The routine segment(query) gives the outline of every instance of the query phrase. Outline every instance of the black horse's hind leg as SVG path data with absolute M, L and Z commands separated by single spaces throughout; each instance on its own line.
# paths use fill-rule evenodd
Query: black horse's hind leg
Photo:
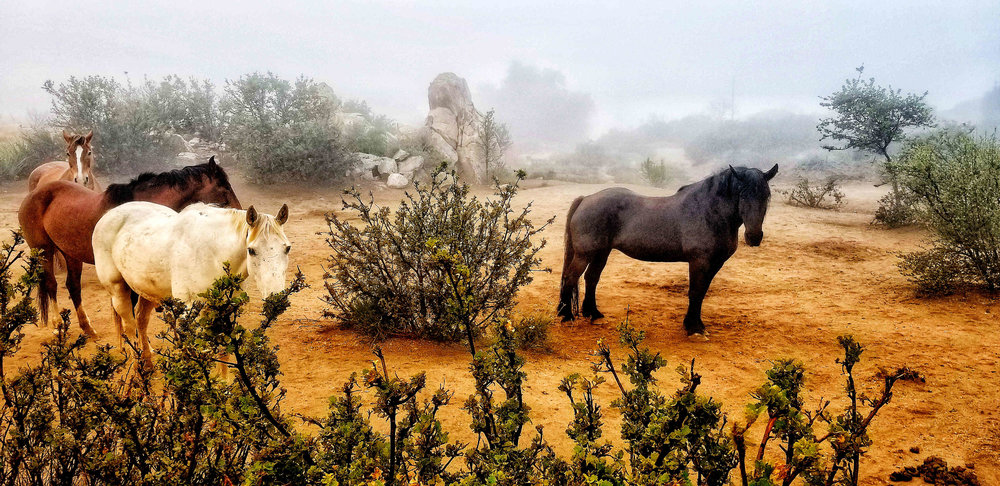
M 702 304 L 712 280 L 724 262 L 717 262 L 707 259 L 700 259 L 689 262 L 689 307 L 684 320 L 685 329 L 689 336 L 696 334 L 706 334 L 705 327 L 701 317 Z
M 562 277 L 560 296 L 560 300 L 557 311 L 563 322 L 569 321 L 575 319 L 573 302 L 575 298 L 578 298 L 578 287 L 579 279 L 586 269 L 588 265 L 587 259 L 578 254 L 574 254 L 571 262 L 566 268 Z
M 607 250 L 595 255 L 590 262 L 587 268 L 584 276 L 585 280 L 585 295 L 581 305 L 581 315 L 593 319 L 598 319 L 605 316 L 597 309 L 596 302 L 596 289 L 600 279 L 601 274 L 607 262 L 611 250 Z

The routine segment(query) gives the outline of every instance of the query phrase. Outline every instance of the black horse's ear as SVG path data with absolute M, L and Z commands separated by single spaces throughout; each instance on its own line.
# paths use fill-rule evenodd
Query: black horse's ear
M 778 164 L 775 164 L 771 169 L 764 173 L 764 175 L 767 181 L 770 181 L 777 174 L 778 170 Z
M 288 217 L 288 209 L 287 204 L 283 204 L 275 218 L 276 222 L 280 225 L 282 225 L 287 221 Z
M 743 181 L 743 179 L 739 172 L 737 172 L 733 166 L 729 164 L 729 170 L 731 171 L 732 175 L 736 177 L 739 181 Z
M 258 216 L 257 212 L 252 205 L 246 210 L 246 221 L 249 226 L 254 226 L 258 220 Z
M 216 161 L 215 160 L 215 155 L 211 156 L 208 162 L 209 165 L 217 165 Z

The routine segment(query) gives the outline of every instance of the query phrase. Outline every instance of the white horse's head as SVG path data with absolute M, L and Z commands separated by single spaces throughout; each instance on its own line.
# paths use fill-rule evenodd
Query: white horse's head
M 276 216 L 259 213 L 251 206 L 246 212 L 246 222 L 249 227 L 246 244 L 247 258 L 247 270 L 249 278 L 253 279 L 262 295 L 266 297 L 285 289 L 285 279 L 291 245 L 282 228 L 288 217 L 288 208 L 286 203 L 281 208 Z

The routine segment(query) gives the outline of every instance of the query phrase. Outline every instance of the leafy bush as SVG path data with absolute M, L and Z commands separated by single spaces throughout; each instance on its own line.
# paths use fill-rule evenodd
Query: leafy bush
M 908 145 L 894 168 L 901 175 L 901 183 L 916 200 L 919 218 L 928 226 L 933 235 L 931 252 L 913 254 L 903 260 L 903 268 L 924 292 L 949 291 L 955 281 L 981 286 L 992 292 L 1000 290 L 1000 198 L 1000 145 L 994 136 L 976 137 L 963 132 L 944 131 L 915 140 Z M 951 279 L 943 278 L 945 272 L 956 272 Z
M 224 122 L 220 108 L 220 103 L 213 83 L 206 79 L 200 81 L 192 77 L 186 82 L 174 74 L 166 77 L 158 83 L 147 81 L 144 88 L 149 98 L 157 117 L 173 131 L 190 135 L 197 135 L 204 140 L 220 141 Z
M 843 206 L 845 195 L 841 190 L 839 183 L 836 179 L 831 177 L 821 184 L 813 186 L 807 178 L 800 178 L 793 188 L 785 192 L 789 204 L 813 208 L 824 209 L 831 209 Z
M 398 130 L 397 124 L 385 115 L 376 115 L 364 100 L 347 100 L 341 108 L 344 113 L 355 113 L 361 115 L 362 122 L 349 125 L 344 127 L 344 137 L 348 147 L 351 151 L 372 154 L 387 157 L 392 157 L 400 147 L 399 138 L 395 135 Z
M 343 205 L 361 221 L 356 225 L 331 213 L 327 215 L 327 243 L 332 250 L 326 278 L 327 301 L 332 307 L 327 314 L 340 319 L 345 326 L 356 327 L 376 337 L 404 334 L 447 340 L 467 339 L 474 349 L 474 339 L 485 326 L 497 319 L 506 318 L 513 307 L 517 290 L 532 280 L 532 272 L 541 264 L 537 254 L 545 244 L 532 241 L 552 220 L 537 228 L 529 220 L 530 206 L 515 212 L 511 206 L 518 187 L 517 183 L 498 185 L 493 197 L 482 201 L 469 195 L 469 185 L 455 181 L 457 176 L 442 164 L 432 175 L 427 185 L 417 184 L 395 213 L 375 205 L 372 199 L 365 201 L 356 189 L 349 190 Z
M 16 136 L 10 139 L 0 141 L 0 180 L 12 180 L 25 177 L 36 167 L 42 163 L 54 160 L 65 160 L 61 156 L 64 152 L 65 144 L 60 136 L 40 122 L 36 121 L 27 127 L 20 130 Z
M 647 157 L 641 164 L 639 169 L 641 178 L 649 185 L 660 188 L 664 187 L 671 178 L 664 161 L 653 161 L 652 158 Z
M 228 120 L 225 132 L 227 144 L 250 181 L 260 183 L 270 182 L 278 178 L 284 181 L 319 182 L 333 182 L 342 179 L 352 164 L 352 159 L 338 131 L 332 124 L 334 103 L 324 92 L 321 85 L 307 78 L 300 78 L 293 84 L 270 73 L 266 74 L 254 73 L 227 84 L 222 109 Z
M 94 129 L 98 156 L 97 169 L 103 172 L 119 174 L 135 173 L 164 166 L 167 158 L 174 155 L 165 140 L 165 135 L 170 126 L 161 116 L 159 109 L 154 103 L 147 85 L 137 88 L 128 83 L 123 86 L 112 77 L 92 76 L 77 78 L 72 76 L 65 82 L 57 85 L 51 81 L 44 82 L 43 89 L 52 96 L 52 122 L 55 126 L 82 132 Z

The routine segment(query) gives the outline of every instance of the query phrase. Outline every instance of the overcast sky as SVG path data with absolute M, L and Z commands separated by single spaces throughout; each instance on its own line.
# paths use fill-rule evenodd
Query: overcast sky
M 420 124 L 427 111 L 426 85 L 440 72 L 451 71 L 467 79 L 475 97 L 503 92 L 509 70 L 534 69 L 574 99 L 590 98 L 589 133 L 594 136 L 609 128 L 631 126 L 651 117 L 670 118 L 704 110 L 714 101 L 729 98 L 734 85 L 737 115 L 773 108 L 818 112 L 818 96 L 832 92 L 864 62 L 865 74 L 908 91 L 929 91 L 929 101 L 941 109 L 983 94 L 1000 80 L 1000 1 L 855 1 L 696 1 L 604 2 L 568 1 L 414 2 L 172 0 L 157 8 L 138 1 L 91 1 L 3 0 L 0 10 L 0 114 L 5 118 L 48 109 L 48 96 L 39 88 L 45 80 L 92 74 L 158 78 L 167 74 L 203 76 L 220 83 L 251 71 L 272 71 L 287 78 L 303 74 L 331 84 L 341 97 L 365 99 L 375 110 L 407 123 Z

